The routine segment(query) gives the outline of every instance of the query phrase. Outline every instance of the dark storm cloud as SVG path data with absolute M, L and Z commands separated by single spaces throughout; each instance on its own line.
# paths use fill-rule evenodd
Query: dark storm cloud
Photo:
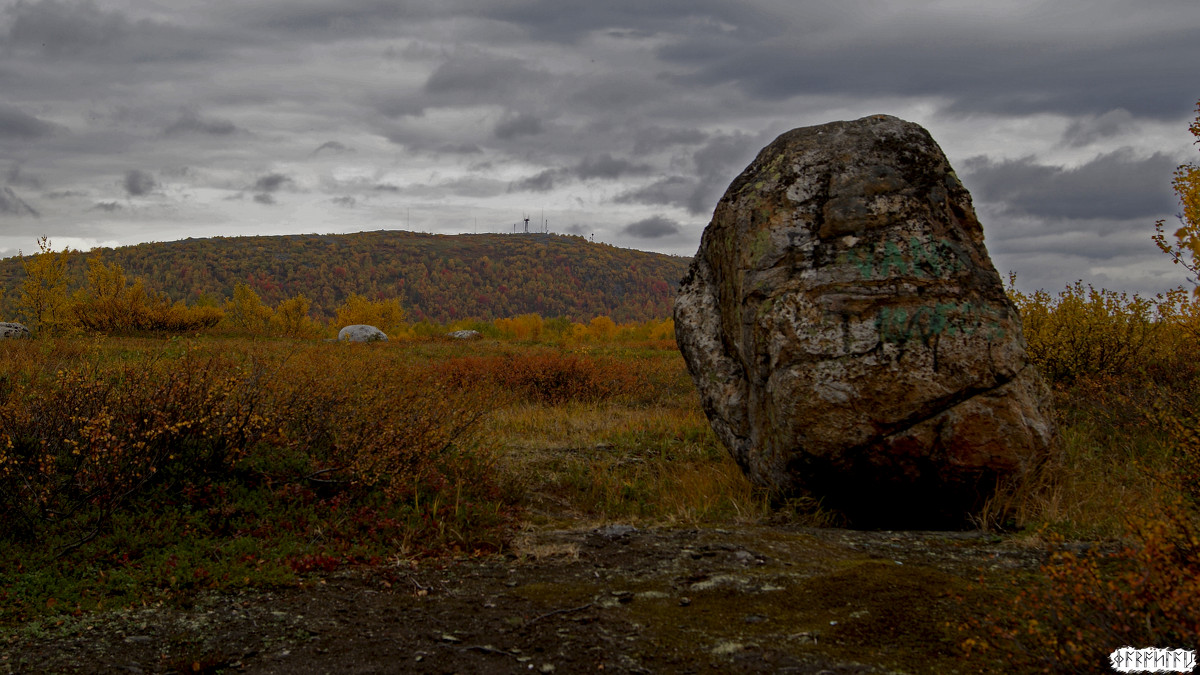
M 254 194 L 253 201 L 260 204 L 268 205 L 272 205 L 276 204 L 276 199 L 270 194 L 266 193 Z
M 1122 149 L 1099 157 L 1074 169 L 1041 164 L 1032 158 L 999 162 L 977 158 L 968 160 L 964 166 L 964 181 L 977 200 L 1000 203 L 1007 213 L 1069 219 L 1103 218 L 1124 219 L 1143 217 L 1150 218 L 1171 212 L 1175 199 L 1169 183 L 1177 162 L 1160 152 L 1146 159 L 1136 159 L 1128 149 Z
M 615 179 L 628 174 L 641 174 L 650 171 L 651 167 L 645 164 L 636 164 L 627 160 L 615 158 L 610 153 L 605 153 L 595 156 L 587 156 L 571 170 L 580 180 L 586 180 L 594 178 Z
M 187 111 L 164 129 L 164 134 L 168 136 L 176 136 L 188 134 L 196 134 L 220 136 L 225 136 L 233 134 L 240 130 L 231 121 L 212 118 L 202 118 L 193 112 Z
M 622 229 L 622 233 L 642 239 L 655 239 L 679 234 L 682 230 L 678 222 L 659 216 L 655 216 L 630 224 Z
M 123 185 L 127 193 L 131 196 L 141 196 L 149 193 L 158 185 L 153 175 L 145 171 L 135 169 L 127 172 L 123 181 Z
M 261 177 L 256 180 L 253 189 L 262 192 L 267 193 L 276 191 L 281 188 L 284 184 L 292 181 L 292 179 L 284 174 L 274 173 Z
M 0 214 L 4 214 L 16 216 L 30 216 L 36 218 L 40 216 L 39 212 L 23 200 L 9 187 L 0 188 Z
M 56 125 L 44 121 L 17 108 L 0 103 L 0 138 L 13 138 L 27 140 L 35 139 L 52 135 L 57 129 Z
M 554 169 L 547 169 L 537 174 L 513 183 L 509 187 L 509 192 L 546 192 L 554 189 L 556 177 L 561 175 L 561 171 Z
M 502 140 L 510 140 L 517 137 L 543 134 L 544 126 L 540 119 L 530 114 L 519 114 L 500 122 L 496 125 L 493 132 L 495 137 Z

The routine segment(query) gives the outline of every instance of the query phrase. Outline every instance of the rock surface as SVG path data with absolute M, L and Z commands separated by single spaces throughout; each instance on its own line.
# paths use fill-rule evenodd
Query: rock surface
M 456 330 L 447 334 L 448 337 L 459 340 L 469 340 L 476 339 L 481 337 L 481 332 L 474 330 Z
M 20 323 L 0 322 L 0 339 L 13 338 L 27 338 L 31 337 L 31 333 L 27 327 Z
M 377 327 L 363 324 L 357 324 L 344 327 L 338 332 L 338 341 L 361 342 L 388 341 L 387 335 Z
M 730 186 L 715 211 L 675 304 L 676 334 L 712 426 L 751 480 L 781 498 L 810 494 L 863 527 L 959 527 L 981 507 L 999 480 L 1032 470 L 1051 454 L 1053 430 L 1048 390 L 1026 357 L 1020 319 L 988 257 L 970 197 L 932 137 L 921 127 L 887 115 L 788 131 L 768 146 Z

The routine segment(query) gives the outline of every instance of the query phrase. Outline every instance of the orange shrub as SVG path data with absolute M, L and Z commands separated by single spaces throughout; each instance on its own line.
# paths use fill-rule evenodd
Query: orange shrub
M 474 448 L 471 433 L 487 409 L 478 389 L 456 390 L 438 382 L 426 369 L 394 363 L 387 353 L 316 343 L 300 356 L 264 344 L 242 343 L 240 349 L 223 343 L 215 354 L 193 346 L 181 355 L 166 353 L 108 363 L 85 353 L 72 355 L 69 366 L 24 347 L 26 357 L 42 357 L 47 367 L 24 367 L 5 358 L 0 391 L 0 537 L 30 537 L 47 525 L 70 526 L 83 535 L 102 526 L 111 514 L 140 498 L 155 486 L 201 486 L 216 481 L 316 482 L 342 489 L 375 485 L 394 496 L 417 498 L 455 489 L 463 500 L 487 498 L 495 486 L 485 455 Z
M 1123 646 L 1195 649 L 1200 645 L 1200 612 L 1195 611 L 1200 592 L 1200 521 L 1178 501 L 1152 518 L 1130 520 L 1130 543 L 1118 551 L 1056 552 L 1042 568 L 1042 577 L 1034 586 L 1021 590 L 1008 608 L 1008 614 L 993 621 L 984 640 L 969 639 L 968 644 L 992 652 L 1015 672 L 1092 673 L 1105 669 L 1110 652 Z
M 452 386 L 494 388 L 496 397 L 508 397 L 550 405 L 557 405 L 568 402 L 596 402 L 630 394 L 637 390 L 638 375 L 628 361 L 603 358 L 548 349 L 541 349 L 509 356 L 463 357 L 448 360 L 436 367 L 443 381 Z

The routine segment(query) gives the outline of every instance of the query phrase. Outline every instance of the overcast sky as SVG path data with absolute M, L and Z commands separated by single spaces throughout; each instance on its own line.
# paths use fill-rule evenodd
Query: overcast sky
M 75 249 L 216 235 L 345 232 L 394 228 L 443 233 L 508 232 L 526 215 L 555 232 L 575 233 L 625 247 L 692 256 L 720 194 L 760 149 L 787 129 L 884 112 L 929 128 L 972 193 L 998 270 L 1017 272 L 1019 287 L 1058 289 L 1077 278 L 1112 289 L 1153 293 L 1186 282 L 1151 242 L 1154 221 L 1179 212 L 1169 181 L 1177 164 L 1200 159 L 1187 130 L 1200 90 L 1200 7 L 1195 0 L 837 0 L 96 0 L 0 0 L 0 256 L 30 250 L 41 233 Z

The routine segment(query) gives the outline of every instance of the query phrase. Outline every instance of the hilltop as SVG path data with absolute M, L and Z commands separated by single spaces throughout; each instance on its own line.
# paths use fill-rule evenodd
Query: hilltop
M 620 322 L 670 317 L 674 294 L 691 258 L 619 248 L 569 235 L 543 234 L 479 234 L 443 235 L 396 231 L 378 231 L 337 235 L 288 235 L 202 238 L 101 249 L 70 256 L 70 274 L 82 285 L 87 256 L 99 253 L 106 262 L 118 262 L 130 276 L 144 278 L 150 287 L 187 303 L 219 301 L 230 296 L 236 283 L 247 283 L 268 304 L 302 293 L 312 301 L 312 314 L 328 318 L 351 292 L 373 299 L 399 298 L 413 320 L 450 321 L 462 318 L 491 319 L 530 313 L 582 321 L 604 315 Z M 24 273 L 19 258 L 0 259 L 0 311 L 11 318 Z

